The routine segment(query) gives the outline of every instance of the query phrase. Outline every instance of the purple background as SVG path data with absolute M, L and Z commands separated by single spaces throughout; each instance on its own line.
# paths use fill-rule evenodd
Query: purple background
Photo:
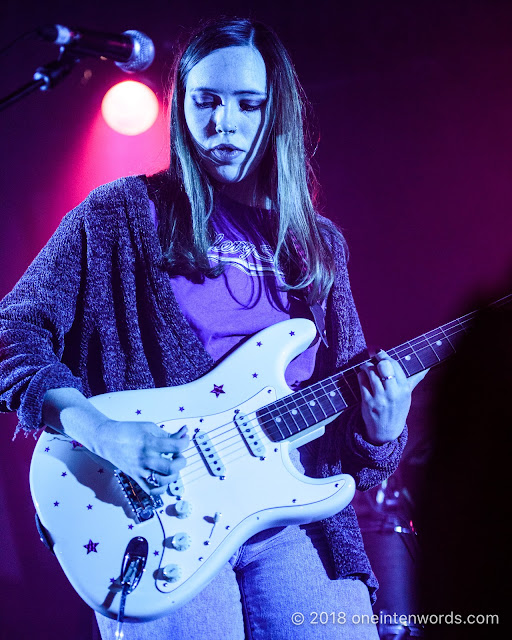
M 49 22 L 115 32 L 131 28 L 145 31 L 155 42 L 158 55 L 153 66 L 141 76 L 161 96 L 172 47 L 178 35 L 202 17 L 224 13 L 255 16 L 273 26 L 287 45 L 315 111 L 321 138 L 317 161 L 324 192 L 325 212 L 343 227 L 350 247 L 352 288 L 369 343 L 387 348 L 411 338 L 510 291 L 512 268 L 511 174 L 512 156 L 512 7 L 508 1 L 371 1 L 301 3 L 201 1 L 182 2 L 121 0 L 83 3 L 19 1 L 0 8 L 3 45 L 20 33 Z M 129 78 L 111 63 L 87 59 L 58 87 L 48 94 L 36 93 L 0 114 L 2 215 L 0 296 L 9 290 L 56 227 L 63 214 L 95 186 L 124 173 L 155 168 L 163 155 L 154 150 L 148 159 L 135 139 L 117 140 L 124 162 L 100 144 L 96 120 L 103 94 L 111 84 Z M 90 612 L 70 586 L 54 560 L 37 540 L 27 475 L 34 441 L 20 437 L 11 444 L 15 417 L 0 416 L 0 509 L 3 516 L 0 543 L 0 633 L 10 638 L 90 638 L 94 632 Z M 3 96 L 29 81 L 36 67 L 56 57 L 56 46 L 34 40 L 20 43 L 0 57 Z M 417 393 L 411 421 L 413 447 L 428 441 L 427 413 L 433 384 L 425 384 Z

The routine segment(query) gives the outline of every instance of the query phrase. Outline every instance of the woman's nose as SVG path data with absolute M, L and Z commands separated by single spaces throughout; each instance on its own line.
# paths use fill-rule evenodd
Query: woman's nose
M 216 132 L 220 134 L 235 133 L 237 129 L 236 120 L 233 107 L 230 105 L 219 105 L 217 109 L 215 125 Z

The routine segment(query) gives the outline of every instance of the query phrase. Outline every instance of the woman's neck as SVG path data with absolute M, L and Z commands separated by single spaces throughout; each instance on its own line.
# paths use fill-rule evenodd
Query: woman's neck
M 218 188 L 221 193 L 234 201 L 248 206 L 265 209 L 271 209 L 271 202 L 269 197 L 259 186 L 257 179 L 250 176 L 239 182 L 223 184 L 219 184 Z

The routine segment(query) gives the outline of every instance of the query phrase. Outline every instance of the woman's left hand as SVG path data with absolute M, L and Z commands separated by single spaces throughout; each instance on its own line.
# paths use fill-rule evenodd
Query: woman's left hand
M 411 403 L 411 395 L 414 388 L 427 374 L 428 370 L 416 374 L 407 378 L 399 363 L 389 357 L 385 351 L 380 350 L 371 361 L 361 365 L 358 377 L 362 398 L 362 414 L 367 430 L 367 437 L 370 442 L 377 445 L 383 444 L 397 438 L 403 431 Z

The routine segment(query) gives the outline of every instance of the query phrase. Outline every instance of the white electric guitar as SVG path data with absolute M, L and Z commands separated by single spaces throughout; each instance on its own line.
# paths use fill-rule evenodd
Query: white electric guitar
M 356 487 L 351 476 L 340 475 L 318 480 L 300 474 L 290 461 L 289 451 L 322 435 L 326 424 L 360 400 L 356 371 L 353 366 L 305 389 L 291 393 L 283 376 L 288 363 L 310 345 L 317 332 L 313 323 L 304 319 L 293 319 L 272 326 L 255 335 L 205 377 L 179 387 L 117 392 L 97 396 L 90 401 L 111 419 L 152 421 L 171 434 L 186 424 L 192 441 L 184 454 L 188 462 L 178 478 L 161 497 L 150 497 L 134 481 L 68 438 L 45 430 L 35 448 L 30 471 L 30 487 L 43 533 L 74 588 L 90 606 L 106 616 L 117 617 L 120 611 L 127 619 L 140 621 L 165 616 L 189 600 L 211 581 L 241 544 L 260 530 L 276 526 L 316 521 L 338 512 L 351 502 Z M 437 364 L 455 351 L 454 344 L 471 322 L 472 313 L 387 352 L 397 359 L 408 376 Z

